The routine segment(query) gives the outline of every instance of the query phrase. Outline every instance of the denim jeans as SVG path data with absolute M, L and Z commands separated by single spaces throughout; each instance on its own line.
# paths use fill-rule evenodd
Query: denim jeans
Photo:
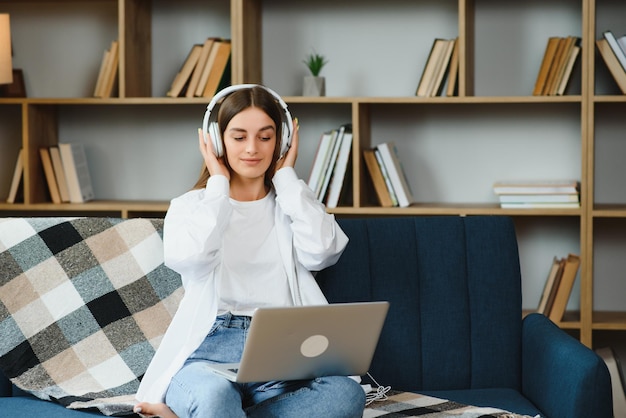
M 205 364 L 212 362 L 227 363 L 240 361 L 250 322 L 250 317 L 225 314 L 218 317 L 203 343 L 188 359 L 178 373 L 174 376 L 166 393 L 166 403 L 180 418 L 193 417 L 198 418 L 261 417 L 265 418 L 274 417 L 286 418 L 291 417 L 362 417 L 365 403 L 365 394 L 359 384 L 349 377 L 341 376 L 320 377 L 312 380 L 296 381 L 279 381 L 256 383 L 234 383 L 212 372 Z

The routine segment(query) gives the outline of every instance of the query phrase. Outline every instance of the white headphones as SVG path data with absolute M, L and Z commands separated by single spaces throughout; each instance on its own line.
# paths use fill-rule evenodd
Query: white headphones
M 215 153 L 218 157 L 222 157 L 224 153 L 220 131 L 217 120 L 218 110 L 221 103 L 221 99 L 235 91 L 255 87 L 262 87 L 272 95 L 280 105 L 282 109 L 281 115 L 282 121 L 281 133 L 282 132 L 280 155 L 281 157 L 286 153 L 290 146 L 293 132 L 293 121 L 286 104 L 283 100 L 277 93 L 265 86 L 254 84 L 240 84 L 227 87 L 216 94 L 208 105 L 204 117 L 202 130 L 203 128 L 204 142 L 207 143 L 207 133 L 211 137 Z

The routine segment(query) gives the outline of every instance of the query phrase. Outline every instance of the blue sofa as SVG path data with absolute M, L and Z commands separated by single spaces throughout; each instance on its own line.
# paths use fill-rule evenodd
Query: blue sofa
M 595 353 L 561 330 L 542 315 L 532 313 L 522 320 L 521 301 L 521 284 L 517 244 L 514 226 L 511 218 L 498 216 L 445 217 L 402 217 L 338 220 L 351 240 L 338 264 L 317 274 L 318 282 L 331 302 L 386 300 L 390 302 L 390 309 L 369 374 L 381 385 L 390 385 L 394 390 L 416 392 L 465 404 L 496 407 L 520 414 L 550 418 L 612 418 L 611 382 L 606 366 Z M 48 418 L 102 416 L 98 413 L 69 410 L 57 404 L 39 400 L 20 391 L 4 377 L 0 375 L 0 415 L 8 417 L 44 416 Z

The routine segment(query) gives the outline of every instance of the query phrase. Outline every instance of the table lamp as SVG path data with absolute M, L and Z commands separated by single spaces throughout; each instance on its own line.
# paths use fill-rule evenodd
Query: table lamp
M 10 23 L 8 14 L 0 14 L 0 84 L 10 84 L 13 82 L 12 55 L 10 33 Z

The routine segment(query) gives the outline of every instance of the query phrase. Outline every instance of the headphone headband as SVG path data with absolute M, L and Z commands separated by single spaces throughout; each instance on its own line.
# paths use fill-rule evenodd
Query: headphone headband
M 217 121 L 217 116 L 222 99 L 236 91 L 256 87 L 260 87 L 270 93 L 278 103 L 282 109 L 281 116 L 282 121 L 281 130 L 282 134 L 280 156 L 282 157 L 287 151 L 291 144 L 291 139 L 293 132 L 293 120 L 285 102 L 278 94 L 269 88 L 258 84 L 240 84 L 227 87 L 218 92 L 212 99 L 208 105 L 205 113 L 202 126 L 205 143 L 207 142 L 207 134 L 209 134 L 212 140 L 215 153 L 218 157 L 222 157 L 224 154 L 220 130 Z

